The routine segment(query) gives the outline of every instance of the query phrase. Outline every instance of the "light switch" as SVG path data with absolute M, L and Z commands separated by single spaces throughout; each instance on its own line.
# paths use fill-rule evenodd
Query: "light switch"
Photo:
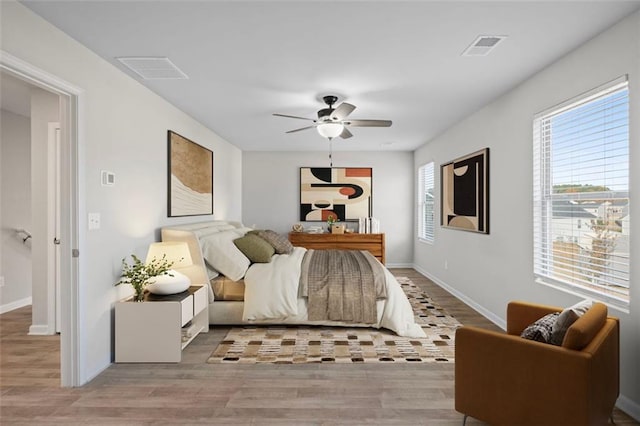
M 89 213 L 88 216 L 88 229 L 91 230 L 95 230 L 100 229 L 100 213 Z

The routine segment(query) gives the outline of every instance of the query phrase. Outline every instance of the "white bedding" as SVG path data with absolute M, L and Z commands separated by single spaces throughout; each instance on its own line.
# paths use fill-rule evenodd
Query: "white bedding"
M 270 263 L 254 263 L 247 271 L 244 278 L 245 286 L 245 295 L 243 317 L 243 321 L 259 323 L 264 322 L 282 321 L 284 323 L 301 323 L 335 325 L 354 325 L 349 323 L 330 321 L 309 321 L 307 314 L 307 303 L 306 298 L 298 298 L 298 288 L 302 259 L 307 250 L 297 246 L 291 255 L 274 255 Z M 401 336 L 412 337 L 427 337 L 422 329 L 414 320 L 413 310 L 400 285 L 389 271 L 384 267 L 386 281 L 387 299 L 377 301 L 377 323 L 369 326 L 387 328 Z

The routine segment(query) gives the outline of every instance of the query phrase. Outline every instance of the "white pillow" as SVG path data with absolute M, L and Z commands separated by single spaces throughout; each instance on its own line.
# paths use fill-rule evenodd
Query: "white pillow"
M 212 267 L 232 280 L 237 281 L 243 278 L 250 264 L 250 260 L 237 248 L 232 241 L 244 235 L 243 231 L 235 230 L 229 230 L 207 236 L 201 239 L 202 252 L 205 259 Z
M 550 343 L 557 345 L 561 345 L 568 328 L 592 306 L 593 302 L 592 300 L 586 299 L 563 310 L 553 325 L 551 334 Z

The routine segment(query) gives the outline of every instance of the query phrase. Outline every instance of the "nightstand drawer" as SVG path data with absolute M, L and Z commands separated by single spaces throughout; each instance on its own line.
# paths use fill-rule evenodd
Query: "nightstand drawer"
M 189 295 L 188 297 L 184 298 L 181 302 L 181 326 L 183 326 L 193 318 L 194 314 L 194 308 L 193 295 Z
M 203 286 L 193 294 L 194 299 L 194 303 L 193 308 L 194 315 L 196 315 L 206 308 L 208 304 L 208 298 L 207 289 Z

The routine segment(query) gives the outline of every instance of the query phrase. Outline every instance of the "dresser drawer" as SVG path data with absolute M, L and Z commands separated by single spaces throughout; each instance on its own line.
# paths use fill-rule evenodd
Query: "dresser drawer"
M 331 234 L 327 233 L 323 234 L 298 233 L 293 232 L 289 234 L 289 240 L 293 245 L 317 250 L 337 249 L 342 250 L 367 250 L 383 264 L 385 263 L 385 241 L 384 234 Z

